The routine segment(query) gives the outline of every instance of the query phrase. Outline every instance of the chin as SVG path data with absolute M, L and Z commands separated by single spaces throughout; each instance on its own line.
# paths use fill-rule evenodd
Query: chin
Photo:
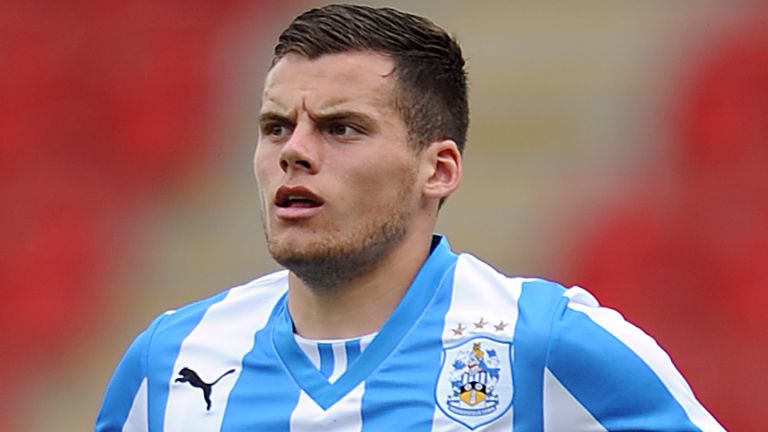
M 270 235 L 267 241 L 270 253 L 277 262 L 294 273 L 309 286 L 328 289 L 340 283 L 351 281 L 373 268 L 387 256 L 404 238 L 407 232 L 407 225 L 403 219 L 389 218 L 384 223 L 379 222 L 347 233 L 346 237 L 337 233 L 322 235 L 303 234 L 293 235 Z
M 267 243 L 268 249 L 273 258 L 279 263 L 285 266 L 284 261 L 303 260 L 317 259 L 322 260 L 327 253 L 331 242 L 316 238 L 314 235 L 307 233 L 282 233 L 267 235 Z

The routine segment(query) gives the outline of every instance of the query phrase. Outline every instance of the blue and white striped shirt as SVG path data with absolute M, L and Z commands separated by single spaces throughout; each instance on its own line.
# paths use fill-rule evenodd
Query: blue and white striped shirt
M 421 269 L 399 305 L 373 339 L 313 343 L 296 339 L 286 304 L 288 271 L 274 273 L 159 317 L 131 345 L 110 381 L 96 425 L 96 431 L 186 431 L 531 431 L 720 431 L 724 430 L 700 404 L 679 372 L 655 341 L 612 310 L 600 307 L 588 292 L 538 279 L 508 278 L 472 256 L 453 253 L 443 238 Z

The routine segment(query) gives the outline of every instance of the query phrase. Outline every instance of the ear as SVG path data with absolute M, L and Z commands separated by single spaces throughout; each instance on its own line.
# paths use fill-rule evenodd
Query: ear
M 457 145 L 452 139 L 432 142 L 428 147 L 423 150 L 426 154 L 423 160 L 425 165 L 424 167 L 428 177 L 423 187 L 422 193 L 425 198 L 430 198 L 439 200 L 447 197 L 453 193 L 458 187 L 462 176 L 462 157 Z

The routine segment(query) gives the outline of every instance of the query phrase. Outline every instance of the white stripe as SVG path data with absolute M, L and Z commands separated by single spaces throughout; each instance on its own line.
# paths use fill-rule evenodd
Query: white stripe
M 517 306 L 521 291 L 521 286 L 525 279 L 516 278 L 511 279 L 499 273 L 487 264 L 467 254 L 461 254 L 458 258 L 454 275 L 454 288 L 450 307 L 445 319 L 443 334 L 444 345 L 463 339 L 468 335 L 479 334 L 486 334 L 502 340 L 512 340 L 514 333 L 518 315 Z M 455 334 L 452 330 L 457 328 L 460 323 L 465 330 L 461 336 Z M 475 324 L 480 322 L 481 317 L 486 324 L 481 328 L 476 328 Z M 502 331 L 496 330 L 495 325 L 505 324 Z
M 517 304 L 521 293 L 521 287 L 525 279 L 516 278 L 511 279 L 499 273 L 487 264 L 467 254 L 460 254 L 455 269 L 451 304 L 446 315 L 442 336 L 443 346 L 452 345 L 475 336 L 484 335 L 504 341 L 512 341 L 518 316 Z M 444 413 L 440 408 L 436 407 L 433 417 L 433 431 L 452 431 L 463 427 Z M 488 430 L 512 430 L 514 406 L 500 418 L 484 426 L 477 428 L 474 432 Z M 446 395 L 436 395 L 439 404 Z M 456 334 L 455 330 L 460 328 L 464 329 L 461 335 Z M 485 324 L 481 329 L 474 324 L 481 324 L 481 318 Z M 499 331 L 495 326 L 504 327 Z M 511 371 L 504 371 L 501 373 L 511 373 Z
M 370 335 L 360 338 L 360 352 L 362 353 L 368 346 L 373 340 L 378 333 L 375 333 Z
M 334 361 L 334 365 L 332 374 L 328 379 L 330 383 L 334 383 L 347 369 L 347 357 L 345 347 L 345 343 L 338 343 L 332 345 L 332 349 Z
M 164 431 L 169 432 L 219 431 L 225 413 L 228 396 L 238 379 L 242 370 L 242 359 L 253 347 L 255 333 L 265 325 L 275 304 L 288 288 L 287 271 L 281 271 L 261 278 L 248 284 L 231 289 L 224 299 L 210 306 L 198 324 L 183 341 L 169 383 L 169 394 L 165 414 Z M 234 373 L 226 376 L 212 388 L 212 409 L 207 411 L 201 390 L 186 383 L 176 383 L 177 373 L 186 366 L 198 373 L 203 381 L 210 383 L 230 369 L 235 369 Z
M 566 296 L 570 297 L 569 308 L 586 314 L 591 320 L 614 336 L 641 358 L 658 377 L 685 412 L 692 423 L 704 431 L 725 431 L 696 399 L 692 391 L 665 351 L 657 344 L 655 340 L 638 328 L 624 320 L 620 314 L 612 309 L 601 307 L 595 307 L 587 301 L 582 301 L 584 289 L 576 287 L 567 291 Z M 574 294 L 580 295 L 569 295 L 573 289 Z
M 147 401 L 147 378 L 144 378 L 141 383 L 137 393 L 134 399 L 130 410 L 122 429 L 123 432 L 144 432 L 148 430 Z
M 294 335 L 297 344 L 302 350 L 317 370 L 320 368 L 320 358 L 319 349 L 317 344 L 310 340 L 305 339 L 297 335 Z
M 469 429 L 444 415 L 441 410 L 436 410 L 433 419 L 432 432 L 456 432 L 458 431 L 467 432 L 471 430 Z M 506 415 L 488 424 L 484 425 L 472 430 L 470 432 L 503 432 L 512 431 L 513 425 L 513 417 L 511 413 L 514 407 L 506 414 Z
M 290 421 L 290 430 L 299 432 L 312 431 L 356 432 L 362 429 L 361 403 L 365 387 L 364 381 L 325 411 L 302 390 L 296 407 L 292 413 Z
M 543 395 L 544 427 L 544 432 L 577 432 L 581 431 L 590 432 L 600 432 L 606 430 L 577 400 L 559 381 L 549 370 L 545 368 L 544 375 Z

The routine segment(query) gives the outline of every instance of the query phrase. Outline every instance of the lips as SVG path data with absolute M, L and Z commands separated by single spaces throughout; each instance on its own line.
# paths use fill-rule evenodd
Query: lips
M 318 212 L 324 203 L 323 199 L 311 190 L 303 186 L 282 186 L 276 191 L 274 204 L 277 207 L 276 214 L 280 219 L 304 219 L 312 216 Z
M 319 207 L 323 204 L 323 200 L 317 195 L 307 188 L 302 186 L 296 186 L 292 187 L 288 186 L 283 186 L 278 189 L 275 198 L 275 206 L 282 208 L 290 208 L 294 207 L 303 208 Z

